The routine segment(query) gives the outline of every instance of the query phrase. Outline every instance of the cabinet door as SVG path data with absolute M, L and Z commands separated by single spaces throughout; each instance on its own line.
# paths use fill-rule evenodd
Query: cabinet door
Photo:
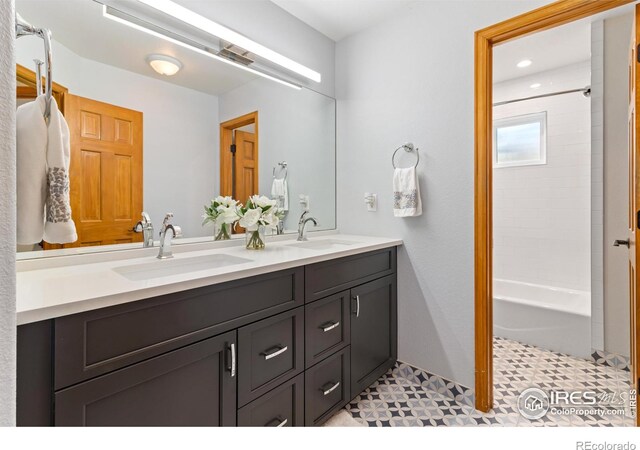
M 55 424 L 59 426 L 234 426 L 236 422 L 236 385 L 235 364 L 236 332 L 232 331 L 171 352 L 57 392 L 55 396 Z
M 351 290 L 351 395 L 356 396 L 369 386 L 395 364 L 397 353 L 397 321 L 396 276 L 392 275 L 359 286 Z

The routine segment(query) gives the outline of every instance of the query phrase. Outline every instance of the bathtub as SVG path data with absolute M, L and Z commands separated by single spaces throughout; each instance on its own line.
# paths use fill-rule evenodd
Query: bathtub
M 493 280 L 493 328 L 494 336 L 510 339 L 542 348 L 564 353 L 578 357 L 588 359 L 591 352 L 591 297 L 590 292 L 498 279 Z

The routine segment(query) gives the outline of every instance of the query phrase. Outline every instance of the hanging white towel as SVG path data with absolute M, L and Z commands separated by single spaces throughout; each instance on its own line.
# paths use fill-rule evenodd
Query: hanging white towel
M 44 120 L 45 96 L 39 96 L 35 101 L 22 105 L 18 108 L 16 117 L 17 141 L 17 216 L 18 221 L 17 230 L 18 244 L 30 244 L 39 243 L 43 238 L 46 242 L 63 244 L 77 241 L 75 225 L 72 219 L 69 197 L 69 173 L 70 147 L 68 125 L 59 110 L 55 98 L 51 99 L 49 124 Z
M 278 206 L 284 209 L 284 211 L 289 211 L 289 205 L 288 184 L 285 178 L 279 179 L 274 177 L 271 192 L 272 199 L 279 201 L 278 202 Z
M 45 107 L 45 96 L 40 96 L 34 101 L 19 106 L 16 112 L 17 176 L 17 244 L 26 245 L 41 243 L 44 234 L 45 218 L 45 204 L 47 192 L 46 150 L 47 146 L 47 127 L 43 115 Z
M 72 218 L 69 193 L 70 189 L 69 169 L 70 161 L 70 135 L 68 125 L 57 105 L 55 98 L 51 98 L 50 113 L 48 128 L 47 153 L 47 163 L 48 189 L 46 203 L 46 218 L 44 236 L 45 242 L 62 244 L 75 242 L 77 238 L 75 223 Z
M 416 217 L 422 215 L 422 207 L 417 173 L 414 166 L 409 168 L 395 168 L 393 178 L 394 202 L 394 217 Z

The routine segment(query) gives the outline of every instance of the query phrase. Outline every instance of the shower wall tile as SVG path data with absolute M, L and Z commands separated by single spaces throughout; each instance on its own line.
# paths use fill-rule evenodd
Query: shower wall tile
M 602 224 L 601 214 L 591 214 L 592 201 L 591 190 L 593 180 L 602 183 L 602 172 L 593 172 L 591 158 L 591 126 L 590 101 L 579 94 L 566 95 L 515 103 L 494 108 L 494 119 L 547 111 L 547 165 L 502 168 L 494 169 L 494 278 L 526 282 L 587 291 L 591 291 L 591 223 Z M 590 61 L 585 61 L 562 68 L 496 84 L 494 88 L 495 101 L 500 101 L 590 85 Z M 535 90 L 529 87 L 533 82 L 543 84 Z

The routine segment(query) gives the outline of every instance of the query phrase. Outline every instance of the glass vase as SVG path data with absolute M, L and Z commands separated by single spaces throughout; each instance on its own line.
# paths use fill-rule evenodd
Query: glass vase
M 258 226 L 245 229 L 246 248 L 250 250 L 261 250 L 265 248 L 265 227 L 261 225 Z
M 229 240 L 231 237 L 231 224 L 224 223 L 220 224 L 214 223 L 214 240 L 216 241 L 225 240 Z

